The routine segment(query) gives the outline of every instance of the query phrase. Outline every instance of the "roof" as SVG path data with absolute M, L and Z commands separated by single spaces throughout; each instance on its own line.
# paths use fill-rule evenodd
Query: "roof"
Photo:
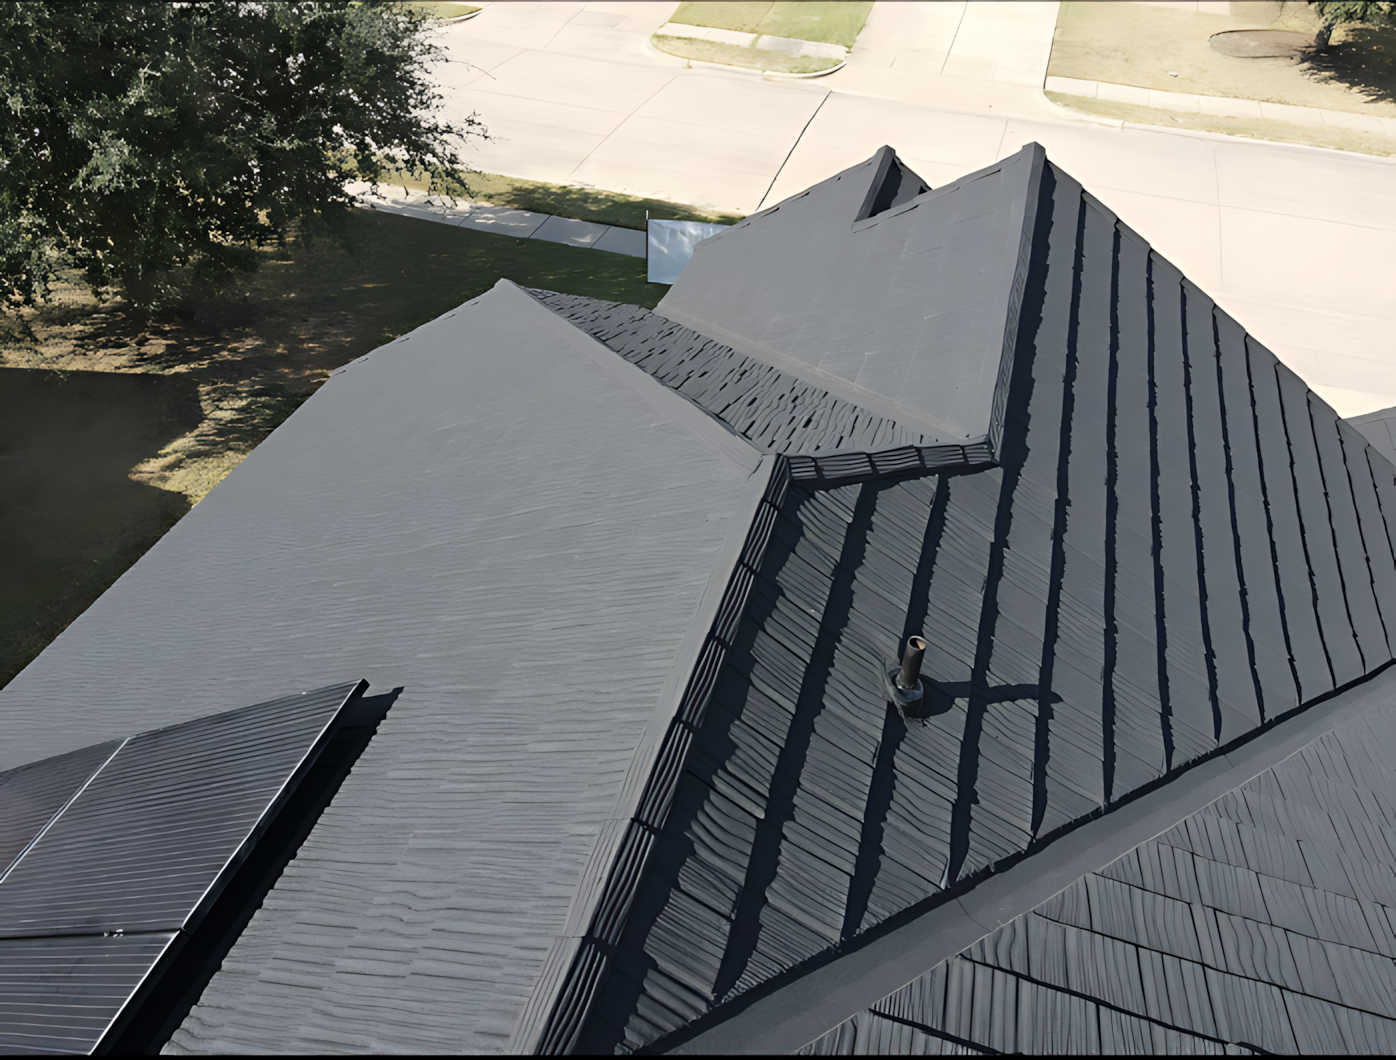
M 905 197 L 926 185 L 885 147 L 869 159 L 700 243 L 684 273 L 658 306 L 657 313 L 727 344 L 742 353 L 817 384 L 837 396 L 949 444 L 978 441 L 993 433 L 993 400 L 1006 345 L 1011 344 L 1026 267 L 1025 250 L 1030 240 L 1032 195 L 1045 156 L 1037 145 L 941 188 Z
M 589 1051 L 644 1047 L 737 1010 L 747 990 L 781 980 L 909 910 L 972 890 L 982 878 L 1070 829 L 1390 662 L 1384 610 L 1396 616 L 1396 566 L 1383 509 L 1393 505 L 1390 466 L 1276 359 L 1066 174 L 1048 162 L 1036 187 L 1031 261 L 996 467 L 974 473 L 791 487 L 669 818 L 577 1048 Z M 924 631 L 935 715 L 909 722 L 887 703 L 880 682 L 906 635 Z
M 1 693 L 0 768 L 295 690 L 363 676 L 377 693 L 402 689 L 376 736 L 171 1045 L 183 1050 L 500 1049 L 508 1042 L 548 963 L 568 951 L 571 920 L 585 917 L 589 875 L 609 865 L 610 848 L 669 725 L 768 483 L 772 460 L 503 281 L 496 289 L 341 370 Z
M 400 697 L 168 1046 L 172 1050 L 898 1050 L 1262 1048 L 1298 1046 L 1385 1041 L 1371 1025 L 1396 941 L 1385 907 L 1386 773 L 1373 749 L 1388 738 L 1396 596 L 1396 468 L 1208 297 L 1032 144 L 1014 157 L 932 192 L 887 150 L 704 243 L 657 311 L 501 286 L 339 373 L 0 695 L 6 718 L 0 767 L 297 687 L 362 678 Z M 909 634 L 926 635 L 923 707 L 906 713 L 887 701 L 886 678 Z M 158 682 L 149 679 L 148 645 L 162 646 Z
M 1061 891 L 832 1029 L 801 1051 L 813 1053 L 921 1052 L 938 1041 L 1029 1053 L 1246 1052 L 1390 1054 L 1396 1047 L 1396 958 L 1390 915 L 1396 904 L 1392 828 L 1396 780 L 1382 750 L 1396 741 L 1396 705 L 1389 675 L 1378 696 L 1367 695 L 1361 709 L 1297 751 L 1155 837 L 1086 874 Z
M 897 472 L 980 466 L 992 463 L 992 448 L 987 439 L 963 444 L 947 443 L 839 397 L 800 377 L 747 356 L 696 331 L 640 307 L 544 291 L 530 292 L 568 321 L 721 420 L 760 449 L 788 455 L 792 478 L 830 483 Z
M 1348 422 L 1366 438 L 1373 448 L 1389 461 L 1396 464 L 1396 436 L 1392 432 L 1392 425 L 1396 423 L 1396 408 L 1389 408 L 1349 418 Z

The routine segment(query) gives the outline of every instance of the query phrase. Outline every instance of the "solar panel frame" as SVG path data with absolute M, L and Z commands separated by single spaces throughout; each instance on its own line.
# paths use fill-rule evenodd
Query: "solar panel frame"
M 90 747 L 0 774 L 0 795 L 12 788 L 33 795 L 22 820 L 0 831 L 0 856 L 23 845 L 0 880 L 0 1052 L 94 1052 L 113 1042 L 261 837 L 313 765 L 368 684 L 360 680 L 273 700 Z
M 216 895 L 218 881 L 237 865 L 318 754 L 343 707 L 362 687 L 336 686 L 199 719 L 132 737 L 112 756 L 12 869 L 0 889 L 0 938 L 179 930 L 193 923 Z

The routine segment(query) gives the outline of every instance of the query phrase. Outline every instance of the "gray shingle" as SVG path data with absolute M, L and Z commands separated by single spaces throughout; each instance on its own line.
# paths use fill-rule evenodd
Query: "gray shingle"
M 0 765 L 211 712 L 226 703 L 363 674 L 379 690 L 403 686 L 392 712 L 170 1046 L 182 1050 L 502 1049 L 557 947 L 566 948 L 573 903 L 610 821 L 629 818 L 657 742 L 674 711 L 771 472 L 750 446 L 507 284 L 344 368 L 4 690 Z M 160 679 L 152 680 L 147 647 L 161 644 Z

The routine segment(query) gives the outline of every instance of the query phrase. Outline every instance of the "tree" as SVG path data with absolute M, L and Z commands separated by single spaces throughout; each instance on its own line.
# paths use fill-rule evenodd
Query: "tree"
M 1351 23 L 1396 22 L 1396 3 L 1391 0 L 1309 0 L 1321 20 L 1321 26 L 1315 37 L 1315 46 L 1319 52 L 1326 50 L 1330 42 L 1332 33 L 1338 24 Z
M 58 266 L 77 266 L 95 291 L 118 285 L 132 304 L 147 309 L 169 304 L 189 285 L 213 284 L 256 267 L 255 247 L 283 241 L 292 223 L 309 230 L 335 231 L 351 207 L 344 182 L 356 178 L 375 182 L 396 167 L 429 179 L 432 190 L 462 191 L 460 147 L 466 137 L 486 135 L 475 115 L 449 125 L 428 72 L 443 55 L 426 30 L 425 17 L 398 3 L 303 0 L 292 2 L 126 2 L 118 0 L 0 2 L 0 281 L 10 307 L 41 300 Z

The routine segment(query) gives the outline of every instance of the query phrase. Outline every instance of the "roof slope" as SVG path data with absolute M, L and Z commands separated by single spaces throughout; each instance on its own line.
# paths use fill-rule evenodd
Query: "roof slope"
M 990 870 L 1040 847 L 1063 830 L 1390 662 L 1387 622 L 1396 619 L 1396 561 L 1385 511 L 1396 505 L 1393 469 L 1290 372 L 1065 173 L 1048 163 L 1038 186 L 1030 271 L 1015 346 L 998 467 L 981 472 L 790 490 L 672 810 L 616 950 L 614 967 L 577 1045 L 585 1051 L 648 1045 L 798 966 L 907 909 L 970 889 Z M 909 725 L 886 704 L 880 680 L 906 634 L 924 630 L 935 715 Z
M 377 693 L 402 688 L 384 723 L 172 1042 L 173 1051 L 477 1051 L 505 1047 L 533 998 L 550 1007 L 548 970 L 567 960 L 684 689 L 766 487 L 773 461 L 504 282 L 491 292 L 344 368 L 0 693 L 0 768 L 302 687 L 365 676 Z
M 816 1054 L 940 1052 L 951 1042 L 976 1051 L 1045 1053 L 1244 1052 L 1392 1054 L 1396 1049 L 1396 775 L 1382 749 L 1396 745 L 1396 706 L 1388 697 L 1157 837 L 1131 850 L 835 1028 L 801 1051 Z
M 1005 349 L 1011 344 L 1025 271 L 1034 200 L 1029 190 L 1040 177 L 1043 149 L 1032 145 L 1011 157 L 943 187 L 902 201 L 902 193 L 924 187 L 885 147 L 869 159 L 701 243 L 681 277 L 657 307 L 660 314 L 824 388 L 836 396 L 949 444 L 976 441 L 993 434 L 993 401 Z
M 640 307 L 542 291 L 531 292 L 563 318 L 719 418 L 759 448 L 788 455 L 795 480 L 837 481 L 895 472 L 987 465 L 993 459 L 989 442 L 948 444 L 841 398 L 794 375 L 747 356 L 700 333 Z
M 1392 426 L 1396 421 L 1396 408 L 1387 408 L 1370 413 L 1349 418 L 1348 422 L 1360 432 L 1378 452 L 1388 460 L 1396 464 L 1396 436 L 1392 432 Z

